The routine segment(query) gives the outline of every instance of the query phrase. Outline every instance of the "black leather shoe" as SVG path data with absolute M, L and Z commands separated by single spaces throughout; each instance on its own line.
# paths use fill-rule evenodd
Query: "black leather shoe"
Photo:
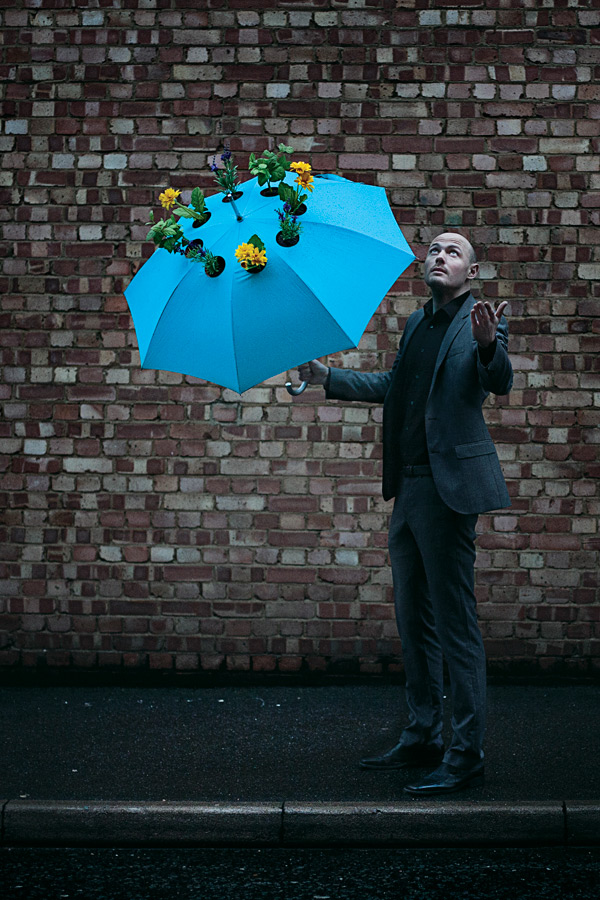
M 404 791 L 412 796 L 423 797 L 442 795 L 448 794 L 468 788 L 483 785 L 484 781 L 484 766 L 480 764 L 467 770 L 443 762 L 438 768 L 418 784 L 405 786 Z
M 436 745 L 426 745 L 420 744 L 407 746 L 398 744 L 383 755 L 364 758 L 360 760 L 360 766 L 367 769 L 378 770 L 389 770 L 413 767 L 426 767 L 439 764 L 444 756 L 444 748 Z

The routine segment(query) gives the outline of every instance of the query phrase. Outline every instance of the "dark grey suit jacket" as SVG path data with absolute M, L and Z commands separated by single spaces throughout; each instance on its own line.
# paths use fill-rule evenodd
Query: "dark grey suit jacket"
M 482 365 L 470 327 L 470 310 L 476 301 L 470 294 L 454 317 L 445 335 L 437 357 L 425 414 L 427 445 L 435 485 L 443 501 L 452 509 L 461 513 L 472 514 L 509 506 L 510 500 L 495 448 L 483 418 L 482 405 L 489 392 L 501 395 L 509 394 L 514 374 L 507 352 L 508 328 L 506 320 L 503 316 L 497 331 L 497 345 L 493 359 L 487 367 Z M 386 500 L 394 496 L 397 488 L 399 460 L 395 457 L 393 435 L 400 424 L 387 414 L 386 399 L 390 387 L 398 372 L 407 344 L 425 313 L 420 309 L 409 317 L 399 347 L 398 353 L 392 369 L 386 373 L 367 373 L 331 368 L 327 398 L 368 402 L 383 402 L 383 495 Z

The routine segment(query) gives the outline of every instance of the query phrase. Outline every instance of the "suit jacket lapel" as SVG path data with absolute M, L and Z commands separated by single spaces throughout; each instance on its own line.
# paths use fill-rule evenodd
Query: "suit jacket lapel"
M 407 345 L 411 338 L 417 326 L 424 317 L 424 312 L 422 308 L 414 314 L 410 316 L 406 324 L 401 341 L 401 347 L 398 352 L 393 368 L 392 379 L 386 397 L 386 404 L 391 393 L 391 387 L 397 380 L 400 376 L 401 367 L 400 362 L 406 350 Z
M 403 354 L 416 328 L 423 318 L 425 314 L 423 308 L 420 308 L 414 315 L 409 318 L 405 327 L 402 351 Z
M 469 318 L 471 309 L 475 301 L 473 295 L 470 293 L 455 315 L 444 337 L 437 357 L 432 380 L 433 385 L 439 369 L 452 343 L 461 330 L 466 325 Z

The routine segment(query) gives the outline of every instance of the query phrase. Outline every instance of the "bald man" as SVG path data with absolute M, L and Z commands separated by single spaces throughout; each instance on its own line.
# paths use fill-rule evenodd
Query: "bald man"
M 423 308 L 409 316 L 391 372 L 370 374 L 326 367 L 316 359 L 298 368 L 301 380 L 325 386 L 327 398 L 383 403 L 383 498 L 395 498 L 389 533 L 389 548 L 393 579 L 396 617 L 402 645 L 409 719 L 396 745 L 387 752 L 360 760 L 362 768 L 384 771 L 414 767 L 436 767 L 433 772 L 403 789 L 416 797 L 444 795 L 483 783 L 486 676 L 485 653 L 477 619 L 474 589 L 475 531 L 478 513 L 511 505 L 493 442 L 483 419 L 482 405 L 489 392 L 505 396 L 512 386 L 512 369 L 507 352 L 508 330 L 502 301 L 495 311 L 489 302 L 475 301 L 469 286 L 480 270 L 471 243 L 459 234 L 442 233 L 429 246 L 424 265 L 424 280 L 432 295 Z M 452 738 L 446 750 L 443 745 L 443 657 L 448 667 L 452 705 Z

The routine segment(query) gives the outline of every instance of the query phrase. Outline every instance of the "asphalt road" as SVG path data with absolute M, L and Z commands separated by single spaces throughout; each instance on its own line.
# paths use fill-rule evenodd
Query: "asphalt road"
M 543 848 L 539 849 L 322 850 L 286 849 L 110 849 L 11 848 L 0 850 L 0 895 L 3 900 L 164 900 L 320 900 L 508 900 L 597 900 L 600 895 L 600 850 Z
M 320 687 L 110 688 L 92 687 L 0 687 L 0 755 L 2 759 L 1 797 L 40 800 L 119 800 L 252 801 L 309 800 L 364 801 L 406 800 L 402 787 L 415 776 L 410 772 L 372 773 L 357 767 L 361 756 L 387 749 L 396 742 L 407 716 L 404 692 L 398 685 L 364 684 Z M 600 726 L 600 687 L 596 685 L 565 686 L 490 686 L 488 693 L 488 724 L 486 744 L 486 785 L 469 791 L 469 798 L 478 801 L 534 801 L 561 800 L 595 802 L 600 798 L 600 766 L 595 764 Z M 450 716 L 447 710 L 446 736 L 449 740 Z

